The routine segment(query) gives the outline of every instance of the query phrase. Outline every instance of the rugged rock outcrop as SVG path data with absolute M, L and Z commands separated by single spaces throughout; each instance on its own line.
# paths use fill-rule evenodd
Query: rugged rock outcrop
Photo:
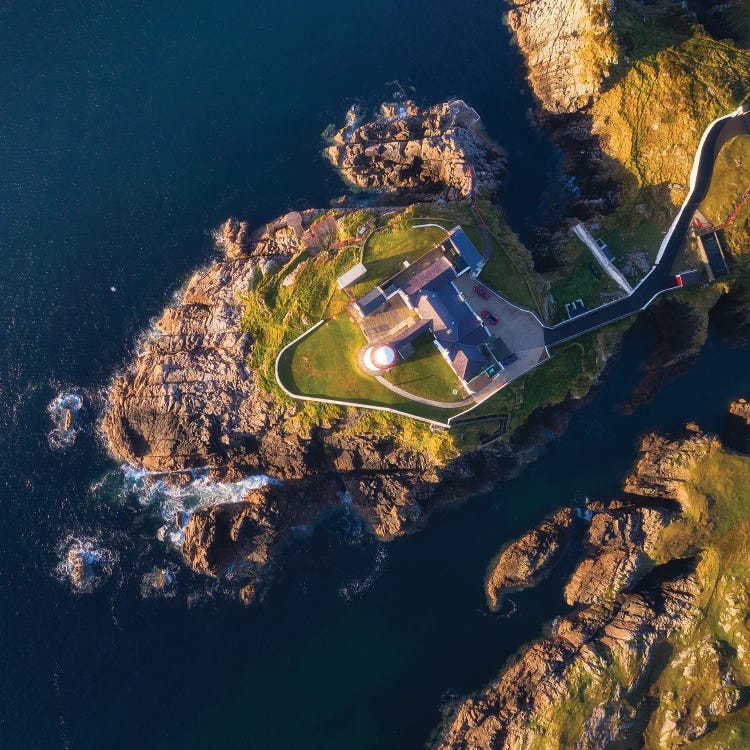
M 600 93 L 602 85 L 618 58 L 618 49 L 614 33 L 609 0 L 522 0 L 509 2 L 508 23 L 526 60 L 530 84 L 544 111 L 553 114 L 569 114 L 585 108 Z
M 588 509 L 591 514 L 591 521 L 584 540 L 586 555 L 574 572 L 565 589 L 565 599 L 568 604 L 590 603 L 613 599 L 639 579 L 654 565 L 651 556 L 659 540 L 659 533 L 669 522 L 675 513 L 667 508 L 640 506 L 620 501 L 612 501 L 608 503 L 591 503 Z
M 497 194 L 506 170 L 506 157 L 482 134 L 477 113 L 462 101 L 455 100 L 420 111 L 412 102 L 402 106 L 384 106 L 382 116 L 374 121 L 357 126 L 346 126 L 334 136 L 332 144 L 324 152 L 348 183 L 359 189 L 380 191 L 395 200 L 407 196 L 410 203 L 423 197 L 457 200 L 469 197 L 474 189 L 493 195 Z
M 533 530 L 508 545 L 490 565 L 485 583 L 485 589 L 489 605 L 492 610 L 497 610 L 505 593 L 533 586 L 558 560 L 573 531 L 574 514 L 572 508 L 564 508 L 545 520 Z
M 565 590 L 567 603 L 580 605 L 578 610 L 553 622 L 545 638 L 521 650 L 491 685 L 450 708 L 433 746 L 439 750 L 516 750 L 520 748 L 552 747 L 602 750 L 615 741 L 640 743 L 645 735 L 647 748 L 677 748 L 707 733 L 717 720 L 744 705 L 738 673 L 710 628 L 700 631 L 706 587 L 716 585 L 710 562 L 698 557 L 684 557 L 664 562 L 663 530 L 679 516 L 677 510 L 698 465 L 722 447 L 718 440 L 689 425 L 683 437 L 673 440 L 654 434 L 643 438 L 640 461 L 624 485 L 633 498 L 589 505 L 591 523 L 584 542 L 585 556 Z M 725 581 L 715 594 L 728 610 L 720 616 L 721 628 L 744 648 L 743 623 L 748 604 L 741 582 Z M 544 559 L 546 540 L 535 530 L 507 549 L 523 549 L 522 568 L 535 554 L 525 546 L 538 537 L 543 546 L 539 553 Z M 667 690 L 656 686 L 666 656 L 671 653 Z M 674 693 L 670 680 L 681 679 L 684 692 Z M 736 409 L 745 414 L 742 403 Z
M 190 481 L 196 471 L 214 481 L 232 481 L 262 473 L 284 481 L 284 490 L 269 489 L 252 494 L 245 503 L 222 505 L 195 513 L 186 532 L 184 555 L 195 571 L 218 576 L 235 567 L 260 568 L 289 534 L 292 525 L 308 522 L 328 505 L 339 505 L 342 491 L 348 491 L 352 507 L 380 539 L 389 539 L 416 529 L 435 505 L 470 495 L 492 479 L 511 475 L 518 469 L 519 459 L 494 453 L 463 456 L 446 465 L 426 452 L 404 446 L 396 434 L 373 434 L 371 429 L 357 427 L 364 414 L 344 411 L 325 425 L 317 425 L 307 434 L 294 419 L 302 407 L 297 403 L 284 405 L 258 386 L 258 376 L 246 363 L 254 341 L 242 327 L 243 299 L 257 272 L 287 261 L 299 250 L 300 232 L 281 219 L 249 238 L 246 224 L 230 220 L 218 231 L 219 245 L 229 255 L 194 273 L 175 302 L 163 312 L 129 369 L 116 377 L 109 391 L 109 407 L 100 428 L 115 457 L 153 473 L 154 477 L 173 485 Z M 334 485 L 328 477 L 336 476 L 341 483 Z M 318 214 L 304 216 L 308 224 Z
M 723 438 L 724 443 L 732 449 L 746 454 L 750 453 L 750 403 L 745 399 L 738 399 L 730 404 L 727 422 L 727 426 Z
M 448 718 L 435 746 L 436 750 L 508 750 L 538 746 L 600 750 L 616 739 L 622 739 L 635 711 L 620 699 L 639 685 L 652 665 L 659 643 L 673 632 L 689 628 L 697 615 L 700 591 L 695 578 L 689 571 L 676 575 L 636 593 L 622 595 L 612 602 L 596 604 L 555 623 L 549 636 L 525 649 L 496 682 L 458 706 Z M 557 733 L 554 712 L 579 704 L 582 689 L 593 706 L 582 732 Z M 608 678 L 614 667 L 622 670 L 621 682 Z
M 636 465 L 636 469 L 625 481 L 625 490 L 634 495 L 666 501 L 672 500 L 682 504 L 685 498 L 686 485 L 697 462 L 722 446 L 719 439 L 714 436 L 704 434 L 691 422 L 686 428 L 686 436 L 673 440 L 658 433 L 652 433 L 645 436 L 641 442 L 640 450 L 641 456 Z
M 319 481 L 312 484 L 304 482 L 288 483 L 284 486 L 273 484 L 249 492 L 241 502 L 225 503 L 200 509 L 193 513 L 185 528 L 184 556 L 195 572 L 217 577 L 229 572 L 251 575 L 267 563 L 280 543 L 285 541 L 292 526 L 309 522 L 325 505 L 336 490 L 332 484 L 325 488 L 324 482 Z
M 247 291 L 259 264 L 287 259 L 298 249 L 296 235 L 288 229 L 259 237 L 246 254 L 235 254 L 246 247 L 245 229 L 231 221 L 224 225 L 230 256 L 196 272 L 188 281 L 178 303 L 165 309 L 131 369 L 115 379 L 109 394 L 109 408 L 101 425 L 111 451 L 119 458 L 150 471 L 168 472 L 205 467 L 226 476 L 244 476 L 266 470 L 281 476 L 300 476 L 308 459 L 294 434 L 284 431 L 285 412 L 269 408 L 269 397 L 263 397 L 256 388 L 254 374 L 245 366 L 245 356 L 253 341 L 242 329 L 242 295 Z

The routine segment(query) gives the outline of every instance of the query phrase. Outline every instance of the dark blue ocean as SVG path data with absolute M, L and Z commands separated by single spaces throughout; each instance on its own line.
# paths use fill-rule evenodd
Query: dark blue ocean
M 636 435 L 651 426 L 674 427 L 689 418 L 718 429 L 728 399 L 746 392 L 749 354 L 711 339 L 694 370 L 663 389 L 653 404 L 628 418 L 621 411 L 654 335 L 645 321 L 631 329 L 622 355 L 590 406 L 575 414 L 568 433 L 518 479 L 457 508 L 436 513 L 421 533 L 383 546 L 375 543 L 343 512 L 325 521 L 281 557 L 264 601 L 245 609 L 218 587 L 189 578 L 174 547 L 156 537 L 164 502 L 126 491 L 124 474 L 97 442 L 94 426 L 109 377 L 129 360 L 141 334 L 192 268 L 213 256 L 210 231 L 231 214 L 259 224 L 294 207 L 325 206 L 344 189 L 320 155 L 322 131 L 355 103 L 371 108 L 401 88 L 422 104 L 462 96 L 482 114 L 487 131 L 511 153 L 506 209 L 515 229 L 525 234 L 546 209 L 540 207 L 549 186 L 559 183 L 559 157 L 526 119 L 530 100 L 496 0 L 389 0 L 359 4 L 342 0 L 208 3 L 118 0 L 1 1 L 0 6 L 0 704 L 0 747 L 30 749 L 167 748 L 281 750 L 397 750 L 421 747 L 438 721 L 441 703 L 487 682 L 520 644 L 541 633 L 544 622 L 566 609 L 558 592 L 564 569 L 533 591 L 515 596 L 518 612 L 507 619 L 487 614 L 481 589 L 485 566 L 499 547 L 557 505 L 615 493 L 635 456 Z M 77 595 L 56 572 L 61 544 L 70 539 L 93 539 L 115 553 L 112 578 L 93 594 Z M 50 447 L 48 404 L 66 392 L 82 396 L 81 433 L 67 450 Z M 142 597 L 141 577 L 155 565 L 171 565 L 178 583 L 173 599 Z

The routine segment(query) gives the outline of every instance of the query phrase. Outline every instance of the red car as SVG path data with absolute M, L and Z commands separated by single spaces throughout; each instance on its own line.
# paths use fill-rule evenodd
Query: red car
M 476 283 L 473 287 L 473 291 L 478 295 L 487 301 L 490 297 L 489 291 L 480 284 Z
M 499 321 L 497 317 L 492 314 L 489 310 L 483 310 L 481 313 L 482 318 L 484 319 L 492 325 L 496 325 Z

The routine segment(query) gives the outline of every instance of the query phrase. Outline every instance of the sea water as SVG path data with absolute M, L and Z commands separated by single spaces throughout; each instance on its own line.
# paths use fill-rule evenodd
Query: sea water
M 290 549 L 276 562 L 261 602 L 247 609 L 237 603 L 230 585 L 193 576 L 180 561 L 174 518 L 202 504 L 236 498 L 244 487 L 211 487 L 198 473 L 181 493 L 158 485 L 110 460 L 94 431 L 110 376 L 130 360 L 150 323 L 193 267 L 212 257 L 211 231 L 229 214 L 245 218 L 256 226 L 292 208 L 326 205 L 345 188 L 320 155 L 322 131 L 342 122 L 353 103 L 369 111 L 382 100 L 406 95 L 424 104 L 461 96 L 481 113 L 488 133 L 509 151 L 508 215 L 522 235 L 539 219 L 542 199 L 559 180 L 560 158 L 529 122 L 530 100 L 519 59 L 502 24 L 503 5 L 493 0 L 391 0 L 363 3 L 342 0 L 208 3 L 123 0 L 0 2 L 0 258 L 0 491 L 0 746 L 32 749 L 165 748 L 356 749 L 420 747 L 438 721 L 441 704 L 490 680 L 507 656 L 565 608 L 558 591 L 565 566 L 535 590 L 517 594 L 505 615 L 488 614 L 481 589 L 485 566 L 500 546 L 558 505 L 614 494 L 634 458 L 637 434 L 651 426 L 676 427 L 687 417 L 718 428 L 728 399 L 746 392 L 747 351 L 729 349 L 712 338 L 692 372 L 663 389 L 652 405 L 628 418 L 621 413 L 653 333 L 644 320 L 628 334 L 622 356 L 591 404 L 574 416 L 568 433 L 518 479 L 456 508 L 436 513 L 422 532 L 383 546 L 367 535 L 347 503 L 314 529 L 300 529 Z M 97 584 L 86 594 L 70 583 L 71 549 L 97 570 Z M 65 408 L 74 415 L 71 431 L 66 430 Z

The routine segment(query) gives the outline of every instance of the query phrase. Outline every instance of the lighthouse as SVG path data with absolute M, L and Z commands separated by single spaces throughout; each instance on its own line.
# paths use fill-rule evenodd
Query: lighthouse
M 396 364 L 398 357 L 396 350 L 389 344 L 378 344 L 367 348 L 363 356 L 364 363 L 367 369 L 374 372 L 380 372 L 388 370 Z

